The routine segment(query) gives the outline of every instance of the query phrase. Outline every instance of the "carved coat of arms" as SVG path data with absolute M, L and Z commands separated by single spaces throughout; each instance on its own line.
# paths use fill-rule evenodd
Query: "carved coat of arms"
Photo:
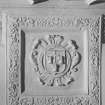
M 77 65 L 79 64 L 80 60 L 80 55 L 78 51 L 77 53 L 78 46 L 77 48 L 76 42 L 72 40 L 64 41 L 64 36 L 56 35 L 50 35 L 46 38 L 48 39 L 36 39 L 34 42 L 34 43 L 31 54 L 31 59 L 33 63 L 35 71 L 36 71 L 40 82 L 41 82 L 42 85 L 51 86 L 66 86 L 71 84 L 75 79 L 72 73 L 78 71 Z

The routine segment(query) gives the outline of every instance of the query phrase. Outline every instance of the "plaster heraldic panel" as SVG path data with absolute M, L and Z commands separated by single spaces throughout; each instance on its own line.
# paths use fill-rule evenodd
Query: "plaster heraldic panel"
M 46 40 L 41 39 L 37 40 L 34 41 L 34 44 L 31 56 L 33 62 L 35 66 L 35 71 L 38 73 L 39 77 L 39 81 L 40 81 L 42 85 L 53 86 L 51 87 L 58 86 L 64 86 L 69 85 L 72 81 L 73 83 L 74 79 L 72 75 L 72 71 L 77 71 L 76 65 L 80 62 L 80 55 L 77 51 L 76 45 L 74 44 L 72 40 L 70 40 L 64 45 L 62 44 L 64 40 L 64 37 L 59 35 L 49 35 L 47 39 L 46 37 Z M 49 41 L 46 41 L 47 40 Z M 39 65 L 40 64 L 42 65 Z
M 100 94 L 100 66 L 101 44 L 101 30 L 101 24 L 103 21 L 103 16 L 75 16 L 71 17 L 71 16 L 66 17 L 58 16 L 40 17 L 36 16 L 32 17 L 25 16 L 21 17 L 15 16 L 6 16 L 6 23 L 7 27 L 6 31 L 7 41 L 7 101 L 8 105 L 101 105 Z M 71 29 L 73 28 L 78 29 L 81 31 L 87 30 L 88 32 L 88 94 L 86 95 L 79 95 L 81 94 L 75 95 L 64 96 L 56 95 L 51 96 L 45 95 L 40 96 L 28 95 L 30 96 L 24 95 L 23 97 L 21 90 L 22 87 L 20 82 L 21 82 L 21 58 L 21 31 L 25 31 L 24 29 L 30 30 L 31 29 L 39 28 L 43 29 L 47 29 L 45 28 L 53 29 L 57 29 L 57 27 L 62 27 L 66 29 L 68 28 Z M 51 35 L 47 34 L 43 39 L 39 38 L 34 41 L 32 49 L 30 54 L 32 62 L 29 64 L 33 63 L 34 67 L 34 69 L 38 75 L 39 80 L 42 86 L 48 86 L 49 88 L 54 87 L 64 87 L 71 84 L 75 78 L 72 74 L 74 72 L 79 69 L 78 66 L 81 62 L 80 57 L 82 55 L 78 50 L 76 46 L 77 42 L 74 44 L 72 39 L 67 39 L 69 40 L 65 42 L 65 36 L 61 35 Z M 67 79 L 62 80 L 64 75 Z

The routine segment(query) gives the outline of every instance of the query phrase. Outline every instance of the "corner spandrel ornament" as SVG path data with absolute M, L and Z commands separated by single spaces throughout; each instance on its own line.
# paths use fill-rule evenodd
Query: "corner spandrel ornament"
M 76 71 L 78 71 L 78 68 L 76 66 L 79 64 L 80 60 L 80 55 L 78 51 L 77 50 L 78 48 L 76 44 L 74 42 L 76 41 L 71 40 L 66 41 L 68 42 L 64 42 L 64 36 L 56 35 L 49 35 L 46 40 L 42 39 L 35 40 L 34 43 L 33 50 L 32 48 L 31 58 L 35 67 L 35 71 L 37 72 L 39 79 L 42 85 L 53 86 L 66 86 L 71 84 L 75 80 L 74 76 Z

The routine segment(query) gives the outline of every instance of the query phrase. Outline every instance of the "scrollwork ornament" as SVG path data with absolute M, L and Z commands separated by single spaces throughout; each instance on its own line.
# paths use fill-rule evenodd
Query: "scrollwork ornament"
M 74 81 L 74 77 L 72 76 L 73 70 L 74 72 L 78 71 L 77 65 L 80 61 L 80 55 L 78 51 L 77 50 L 77 45 L 73 42 L 75 41 L 70 40 L 65 43 L 63 43 L 64 41 L 64 36 L 58 35 L 49 35 L 46 40 L 42 39 L 35 40 L 34 43 L 33 50 L 32 48 L 31 58 L 35 66 L 35 72 L 36 70 L 39 76 L 39 79 L 42 84 L 42 85 L 53 86 L 66 86 L 70 84 L 70 83 Z

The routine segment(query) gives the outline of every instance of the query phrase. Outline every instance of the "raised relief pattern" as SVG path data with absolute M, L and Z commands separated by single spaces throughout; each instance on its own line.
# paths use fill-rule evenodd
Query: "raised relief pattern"
M 104 21 L 101 16 L 93 17 L 88 16 L 84 17 L 64 17 L 60 23 L 59 20 L 57 20 L 58 24 L 50 24 L 56 22 L 53 20 L 52 22 L 52 18 L 56 19 L 60 18 L 61 20 L 60 16 L 56 17 L 56 15 L 54 18 L 54 16 L 46 18 L 47 17 L 40 18 L 42 17 L 36 19 L 36 17 L 25 17 L 27 16 L 22 17 L 18 17 L 8 16 L 7 21 L 7 46 L 8 55 L 7 64 L 7 76 L 8 74 L 7 83 L 8 83 L 7 88 L 8 105 L 71 105 L 100 105 L 100 67 L 101 43 L 101 31 L 103 32 L 100 27 L 101 27 L 101 23 Z M 63 27 L 71 29 L 73 28 L 78 29 L 83 32 L 87 30 L 88 32 L 88 63 L 89 61 L 88 68 L 88 82 L 89 86 L 88 91 L 88 95 L 68 96 L 60 97 L 62 96 L 51 96 L 53 98 L 50 98 L 50 96 L 43 96 L 44 97 L 38 96 L 24 96 L 24 98 L 21 94 L 20 73 L 21 69 L 20 68 L 21 64 L 20 60 L 21 54 L 20 55 L 21 42 L 21 38 L 20 29 L 24 31 L 22 28 L 23 27 L 29 29 L 33 28 L 34 29 L 37 27 L 41 29 L 42 28 L 50 29 L 54 28 L 53 29 L 60 27 L 61 27 L 62 30 L 62 24 L 63 26 Z M 50 56 L 45 56 L 47 60 L 49 66 L 51 62 L 52 67 L 53 66 L 51 58 L 52 55 L 55 56 L 55 51 L 53 55 L 53 53 L 49 51 L 47 55 L 49 55 Z M 38 38 L 37 42 L 38 40 L 40 43 L 44 42 L 46 49 L 46 46 L 48 42 L 48 40 L 43 41 L 41 42 Z M 46 20 L 47 26 L 42 24 L 44 19 L 45 19 L 49 20 L 47 22 Z M 63 65 L 64 67 L 65 63 L 64 60 L 60 60 L 60 61 L 64 63 Z M 61 53 L 59 54 L 63 55 L 66 52 L 64 51 Z M 57 69 L 56 69 L 52 72 L 51 70 L 51 73 L 55 73 Z M 67 50 L 66 50 L 69 53 L 71 58 L 71 52 L 70 52 Z M 77 52 L 75 53 L 78 53 L 77 49 L 75 49 L 73 50 Z M 66 58 L 65 55 L 62 59 Z M 76 48 L 75 47 L 74 44 L 72 47 Z M 45 61 L 45 58 L 43 58 L 43 61 Z M 59 36 L 62 40 L 62 37 L 58 35 Z M 53 49 L 54 51 L 57 49 Z M 69 23 L 67 22 L 68 20 L 69 22 Z M 52 46 L 51 44 L 50 48 Z M 58 49 L 61 50 L 61 49 L 62 48 Z M 72 62 L 69 63 L 72 64 Z M 75 68 L 77 66 L 76 64 Z M 38 47 L 40 46 L 35 46 Z M 61 70 L 63 69 L 58 69 Z
M 75 80 L 74 74 L 75 75 L 74 71 L 75 72 L 78 71 L 78 68 L 76 68 L 77 65 L 80 61 L 80 55 L 77 50 L 77 46 L 75 42 L 76 41 L 68 40 L 68 41 L 64 43 L 64 36 L 56 35 L 49 35 L 46 40 L 42 39 L 35 40 L 34 43 L 33 50 L 32 48 L 31 58 L 35 66 L 35 70 L 38 74 L 39 80 L 42 84 L 42 85 L 53 86 L 64 86 L 71 85 L 69 84 Z

